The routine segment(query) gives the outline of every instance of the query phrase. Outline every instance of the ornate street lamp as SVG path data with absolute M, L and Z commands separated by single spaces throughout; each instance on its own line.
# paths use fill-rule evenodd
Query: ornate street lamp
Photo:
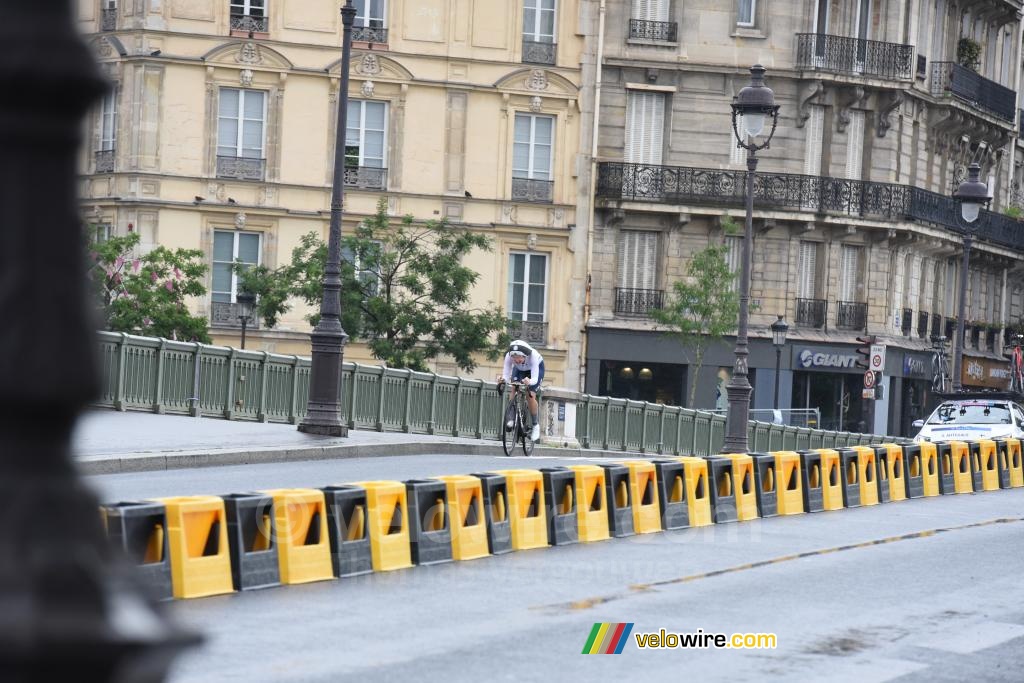
M 750 67 L 751 83 L 740 91 L 732 103 L 732 128 L 739 147 L 747 150 L 746 215 L 742 257 L 738 326 L 733 373 L 726 387 L 729 404 L 726 433 L 723 452 L 732 453 L 748 453 L 748 428 L 751 387 L 748 378 L 748 330 L 752 241 L 752 221 L 755 171 L 757 167 L 757 151 L 768 148 L 777 126 L 779 106 L 775 104 L 773 91 L 764 84 L 765 68 L 758 64 Z M 771 127 L 761 143 L 757 141 L 763 134 L 770 118 Z
M 786 342 L 786 338 L 789 326 L 784 320 L 783 316 L 779 315 L 777 320 L 770 325 L 773 343 L 776 353 L 775 377 L 774 398 L 773 407 L 777 410 L 779 406 L 779 397 L 781 354 L 783 348 Z
M 348 436 L 348 430 L 341 420 L 341 389 L 343 354 L 348 338 L 340 323 L 341 257 L 341 233 L 344 184 L 344 144 L 347 121 L 349 76 L 351 56 L 352 29 L 357 11 L 351 0 L 347 0 L 341 10 L 343 29 L 343 41 L 337 116 L 331 210 L 327 258 L 323 282 L 323 293 L 319 322 L 311 334 L 312 345 L 309 393 L 306 416 L 297 428 L 301 432 L 329 436 Z
M 953 195 L 954 200 L 959 204 L 961 219 L 964 225 L 962 267 L 961 265 L 957 326 L 957 334 L 954 343 L 954 355 L 952 373 L 953 392 L 962 391 L 961 373 L 964 337 L 964 328 L 965 304 L 970 257 L 973 238 L 972 228 L 979 218 L 982 210 L 991 200 L 987 185 L 980 181 L 980 166 L 973 162 L 968 168 L 968 179 L 961 183 Z
M 240 346 L 244 351 L 246 343 L 246 334 L 247 326 L 252 320 L 256 299 L 255 294 L 245 291 L 241 291 L 236 295 L 237 309 L 237 316 L 241 325 L 241 337 Z

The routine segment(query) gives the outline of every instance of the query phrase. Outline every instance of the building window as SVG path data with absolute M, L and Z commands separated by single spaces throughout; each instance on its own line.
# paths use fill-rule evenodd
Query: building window
M 345 167 L 360 167 L 385 168 L 385 135 L 387 115 L 387 103 L 376 101 L 352 100 L 349 104 L 346 133 L 345 152 Z
M 217 149 L 217 176 L 262 181 L 264 173 L 265 122 L 266 114 L 266 93 L 262 91 L 227 88 L 220 88 L 219 99 Z
M 355 0 L 357 12 L 353 29 L 353 40 L 374 43 L 387 43 L 386 14 L 386 0 Z
M 846 177 L 851 180 L 857 180 L 861 178 L 865 122 L 865 111 L 856 110 L 850 112 L 850 119 L 847 130 L 847 144 Z
M 114 161 L 117 125 L 117 89 L 115 88 L 105 94 L 102 100 L 98 119 L 97 148 L 94 155 L 95 173 L 112 173 L 114 169 Z
M 825 107 L 820 105 L 809 105 L 808 110 L 809 117 L 805 124 L 806 134 L 806 140 L 804 166 L 804 175 L 819 175 L 821 171 L 821 163 L 823 140 Z
M 664 121 L 666 98 L 664 93 L 636 91 L 627 91 L 627 125 L 625 131 L 625 160 L 630 163 L 660 165 L 662 160 Z
M 112 226 L 109 224 L 93 224 L 89 225 L 89 231 L 88 236 L 93 243 L 99 244 L 108 241 L 112 234 Z
M 511 253 L 510 256 L 509 271 L 508 310 L 510 319 L 534 322 L 545 322 L 546 315 L 547 255 L 531 253 Z
M 726 248 L 725 259 L 730 272 L 736 276 L 732 281 L 730 287 L 732 291 L 738 291 L 742 265 L 742 252 L 743 238 L 736 235 L 728 235 L 724 237 L 723 244 Z
M 214 230 L 214 237 L 212 280 L 212 301 L 216 303 L 236 303 L 239 283 L 238 276 L 233 267 L 237 261 L 247 265 L 259 265 L 261 235 L 257 233 L 222 230 Z
M 744 27 L 753 27 L 755 24 L 756 0 L 738 0 L 738 4 L 737 25 Z
M 366 289 L 368 296 L 377 296 L 381 280 L 379 272 L 367 264 L 372 263 L 380 264 L 380 253 L 383 248 L 383 243 L 379 241 L 371 241 L 368 249 L 374 251 L 373 258 L 367 258 L 371 254 L 363 253 L 356 253 L 346 246 L 342 247 L 341 256 L 342 262 L 351 266 L 354 270 L 354 278 L 360 282 Z
M 730 160 L 730 165 L 745 165 L 747 160 L 747 149 L 739 145 L 732 131 L 729 131 L 728 140 Z M 742 115 L 737 115 L 736 122 L 736 130 L 743 131 L 744 127 Z
M 805 299 L 815 299 L 817 294 L 816 279 L 816 261 L 818 246 L 816 242 L 802 241 L 799 243 L 797 283 L 798 298 Z
M 553 141 L 555 118 L 550 116 L 517 113 L 515 117 L 513 155 L 513 165 L 512 200 L 517 201 L 551 202 L 553 194 L 552 170 L 553 164 Z
M 253 33 L 257 32 L 265 34 L 268 30 L 268 23 L 266 13 L 266 0 L 232 0 L 230 7 L 230 30 Z
M 619 233 L 617 257 L 618 263 L 618 284 L 620 288 L 629 289 L 654 290 L 656 286 L 658 233 L 653 231 L 624 230 Z
M 841 250 L 841 276 L 838 300 L 848 302 L 855 302 L 859 299 L 857 294 L 860 265 L 861 248 L 856 246 L 842 245 Z
M 554 43 L 556 0 L 524 0 L 523 21 L 523 39 L 539 43 Z

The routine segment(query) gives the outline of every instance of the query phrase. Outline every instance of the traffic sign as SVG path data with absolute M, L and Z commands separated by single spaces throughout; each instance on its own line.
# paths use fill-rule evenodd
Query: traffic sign
M 872 389 L 875 385 L 875 372 L 868 370 L 864 375 L 864 389 Z
M 875 389 L 862 389 L 862 399 L 875 399 Z
M 869 369 L 876 372 L 883 372 L 885 364 L 885 346 L 880 344 L 872 344 L 871 347 L 870 354 Z

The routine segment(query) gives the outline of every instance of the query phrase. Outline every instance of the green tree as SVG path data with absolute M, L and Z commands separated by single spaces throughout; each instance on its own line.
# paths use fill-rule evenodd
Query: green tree
M 693 254 L 687 266 L 687 278 L 675 282 L 664 307 L 649 312 L 655 321 L 668 328 L 667 333 L 675 337 L 692 352 L 693 381 L 691 382 L 688 406 L 694 407 L 695 395 L 705 353 L 711 345 L 720 341 L 724 335 L 734 331 L 738 325 L 739 297 L 735 287 L 737 274 L 732 272 L 727 262 L 728 246 L 721 244 L 712 244 Z M 727 235 L 736 231 L 736 225 L 727 217 L 723 217 L 723 228 Z
M 461 262 L 473 250 L 491 251 L 491 240 L 487 236 L 451 226 L 445 220 L 418 223 L 408 214 L 395 226 L 388 217 L 386 200 L 381 199 L 375 212 L 342 239 L 342 326 L 351 337 L 365 339 L 373 355 L 393 367 L 427 370 L 427 361 L 445 353 L 453 358 L 459 367 L 470 372 L 476 365 L 474 354 L 483 353 L 493 361 L 507 343 L 506 317 L 498 306 L 470 309 L 469 292 L 480 276 Z M 291 262 L 278 268 L 235 266 L 244 286 L 258 296 L 257 311 L 269 328 L 291 307 L 290 299 L 300 299 L 317 311 L 307 318 L 312 325 L 318 323 L 327 246 L 315 233 L 307 233 L 293 251 Z
M 186 304 L 186 298 L 203 296 L 207 292 L 202 282 L 207 270 L 201 251 L 185 249 L 170 250 L 160 245 L 145 255 L 135 256 L 139 241 L 138 233 L 131 233 L 126 236 L 114 236 L 102 242 L 94 242 L 89 245 L 90 267 L 89 273 L 97 306 L 105 329 L 176 339 L 210 343 L 206 318 L 191 315 Z

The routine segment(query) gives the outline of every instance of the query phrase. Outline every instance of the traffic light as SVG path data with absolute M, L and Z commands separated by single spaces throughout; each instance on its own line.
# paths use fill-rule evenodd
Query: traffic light
M 857 347 L 856 352 L 858 357 L 856 361 L 857 366 L 866 370 L 870 368 L 870 363 L 871 347 L 876 341 L 876 335 L 864 335 L 856 338 L 858 343 L 864 345 Z

